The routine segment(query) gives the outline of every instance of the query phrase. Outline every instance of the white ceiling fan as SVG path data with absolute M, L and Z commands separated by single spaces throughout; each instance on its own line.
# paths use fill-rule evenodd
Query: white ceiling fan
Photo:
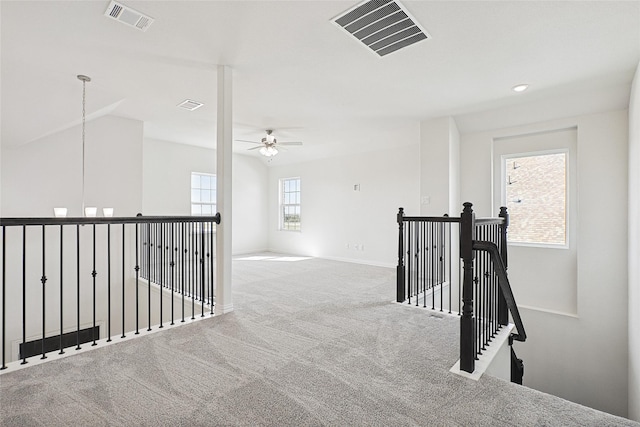
M 262 138 L 260 142 L 244 140 L 237 140 L 237 141 L 250 143 L 254 144 L 258 144 L 258 146 L 247 149 L 250 150 L 254 150 L 259 149 L 260 154 L 269 157 L 275 156 L 278 152 L 277 146 L 298 146 L 302 145 L 302 142 L 298 141 L 282 142 L 278 142 L 273 134 L 273 130 L 267 128 L 266 132 L 266 136 Z

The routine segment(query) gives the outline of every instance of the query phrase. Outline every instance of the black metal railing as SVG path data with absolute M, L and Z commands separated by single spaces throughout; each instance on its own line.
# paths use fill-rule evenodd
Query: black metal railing
M 179 315 L 184 319 L 185 315 L 185 304 L 193 319 L 199 308 L 203 316 L 206 305 L 212 312 L 215 300 L 214 295 L 214 279 L 215 239 L 214 233 L 215 227 L 215 222 L 182 222 L 180 223 L 146 223 L 141 232 L 141 278 L 146 280 L 148 284 L 155 283 L 173 294 L 179 294 L 182 304 Z M 174 318 L 174 301 L 172 298 L 171 315 L 172 323 Z
M 458 257 L 454 250 L 455 242 L 458 237 L 459 219 L 446 216 L 440 217 L 414 217 L 404 216 L 404 212 L 401 207 L 397 217 L 400 229 L 399 240 L 399 256 L 397 282 L 397 301 L 444 311 L 451 313 L 457 309 L 459 315 L 461 308 L 459 301 L 459 288 L 452 289 L 452 279 L 458 275 L 460 262 L 453 262 Z
M 465 203 L 460 217 L 406 217 L 401 207 L 397 219 L 399 226 L 399 244 L 397 274 L 397 301 L 450 313 L 455 312 L 460 316 L 460 369 L 469 372 L 475 371 L 475 360 L 485 351 L 501 328 L 509 323 L 510 312 L 517 331 L 511 338 L 524 341 L 527 337 L 506 275 L 508 212 L 502 207 L 499 217 L 476 219 L 470 203 Z M 452 255 L 458 252 L 456 263 Z
M 185 307 L 191 304 L 190 317 L 195 319 L 197 302 L 202 318 L 206 311 L 213 314 L 215 288 L 214 277 L 214 231 L 221 218 L 218 214 L 211 217 L 155 217 L 107 218 L 0 218 L 2 258 L 1 273 L 2 301 L 1 308 L 2 340 L 1 344 L 2 362 L 0 369 L 6 369 L 8 362 L 21 359 L 23 364 L 29 363 L 27 353 L 22 351 L 35 341 L 41 343 L 41 359 L 46 359 L 48 352 L 58 350 L 62 355 L 69 346 L 70 334 L 75 335 L 75 349 L 88 341 L 94 347 L 102 337 L 109 343 L 116 334 L 125 339 L 127 333 L 139 334 L 141 321 L 146 316 L 147 332 L 155 325 L 172 324 L 178 319 L 185 321 Z M 152 243 L 163 249 L 149 257 Z M 90 336 L 89 340 L 81 338 L 88 329 Z M 177 315 L 174 310 L 175 305 L 183 306 Z

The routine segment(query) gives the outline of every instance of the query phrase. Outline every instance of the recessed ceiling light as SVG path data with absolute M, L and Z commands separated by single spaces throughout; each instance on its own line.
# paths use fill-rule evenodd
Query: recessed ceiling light
M 516 92 L 522 92 L 528 89 L 529 85 L 527 84 L 520 84 L 513 87 L 512 90 Z

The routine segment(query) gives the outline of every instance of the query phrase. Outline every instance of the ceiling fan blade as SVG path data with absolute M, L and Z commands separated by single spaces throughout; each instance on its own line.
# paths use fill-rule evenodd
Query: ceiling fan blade
M 253 147 L 246 150 L 255 150 L 259 149 L 263 147 L 262 144 L 259 146 Z
M 298 141 L 295 141 L 291 142 L 279 142 L 276 144 L 280 145 L 299 146 L 303 144 L 302 142 Z
M 243 142 L 255 144 L 263 144 L 260 142 L 245 140 L 236 139 L 235 141 L 239 142 Z

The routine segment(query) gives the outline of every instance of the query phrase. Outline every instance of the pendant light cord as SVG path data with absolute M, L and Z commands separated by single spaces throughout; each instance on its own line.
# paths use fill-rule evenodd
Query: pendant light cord
M 86 110 L 86 83 L 91 81 L 90 77 L 83 75 L 78 75 L 77 78 L 83 82 L 82 103 L 82 205 L 81 216 L 85 215 L 85 132 Z

